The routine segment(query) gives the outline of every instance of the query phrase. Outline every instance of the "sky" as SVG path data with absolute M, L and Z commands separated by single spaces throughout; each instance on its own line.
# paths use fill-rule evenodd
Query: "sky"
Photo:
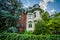
M 41 9 L 42 9 L 49 12 L 51 14 L 55 12 L 60 12 L 60 0 L 21 0 L 21 1 L 23 4 L 23 8 L 26 8 L 31 7 L 35 4 L 39 4 Z

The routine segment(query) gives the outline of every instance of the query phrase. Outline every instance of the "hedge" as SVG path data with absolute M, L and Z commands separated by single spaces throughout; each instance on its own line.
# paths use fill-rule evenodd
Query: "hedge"
M 13 33 L 0 33 L 0 40 L 60 40 L 60 35 L 29 35 L 25 34 Z

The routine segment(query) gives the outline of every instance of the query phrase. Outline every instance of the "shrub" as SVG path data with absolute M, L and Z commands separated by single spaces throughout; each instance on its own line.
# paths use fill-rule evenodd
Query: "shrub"
M 34 33 L 31 31 L 25 31 L 24 34 L 29 34 L 27 35 Z
M 37 23 L 35 25 L 35 29 L 33 33 L 37 35 L 42 34 L 48 34 L 47 27 L 45 26 L 45 22 L 42 20 L 41 20 L 37 21 Z
M 0 40 L 60 40 L 60 35 L 28 35 L 24 34 L 12 33 L 0 33 Z

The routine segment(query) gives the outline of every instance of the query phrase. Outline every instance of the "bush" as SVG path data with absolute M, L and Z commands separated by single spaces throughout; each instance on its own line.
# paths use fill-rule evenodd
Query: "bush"
M 24 34 L 12 33 L 0 33 L 0 40 L 60 40 L 60 35 L 28 35 Z
M 48 34 L 47 27 L 45 26 L 45 22 L 42 20 L 41 20 L 37 21 L 37 23 L 35 25 L 35 29 L 33 33 L 34 34 L 38 35 L 41 34 Z
M 33 32 L 31 31 L 25 31 L 24 34 L 26 34 L 30 35 L 31 33 L 31 36 Z

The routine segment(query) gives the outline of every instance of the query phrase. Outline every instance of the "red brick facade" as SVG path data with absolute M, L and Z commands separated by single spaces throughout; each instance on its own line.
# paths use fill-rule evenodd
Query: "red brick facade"
M 26 15 L 27 17 L 26 13 L 22 13 L 21 15 L 20 24 L 19 32 L 24 32 L 22 31 L 26 30 Z

